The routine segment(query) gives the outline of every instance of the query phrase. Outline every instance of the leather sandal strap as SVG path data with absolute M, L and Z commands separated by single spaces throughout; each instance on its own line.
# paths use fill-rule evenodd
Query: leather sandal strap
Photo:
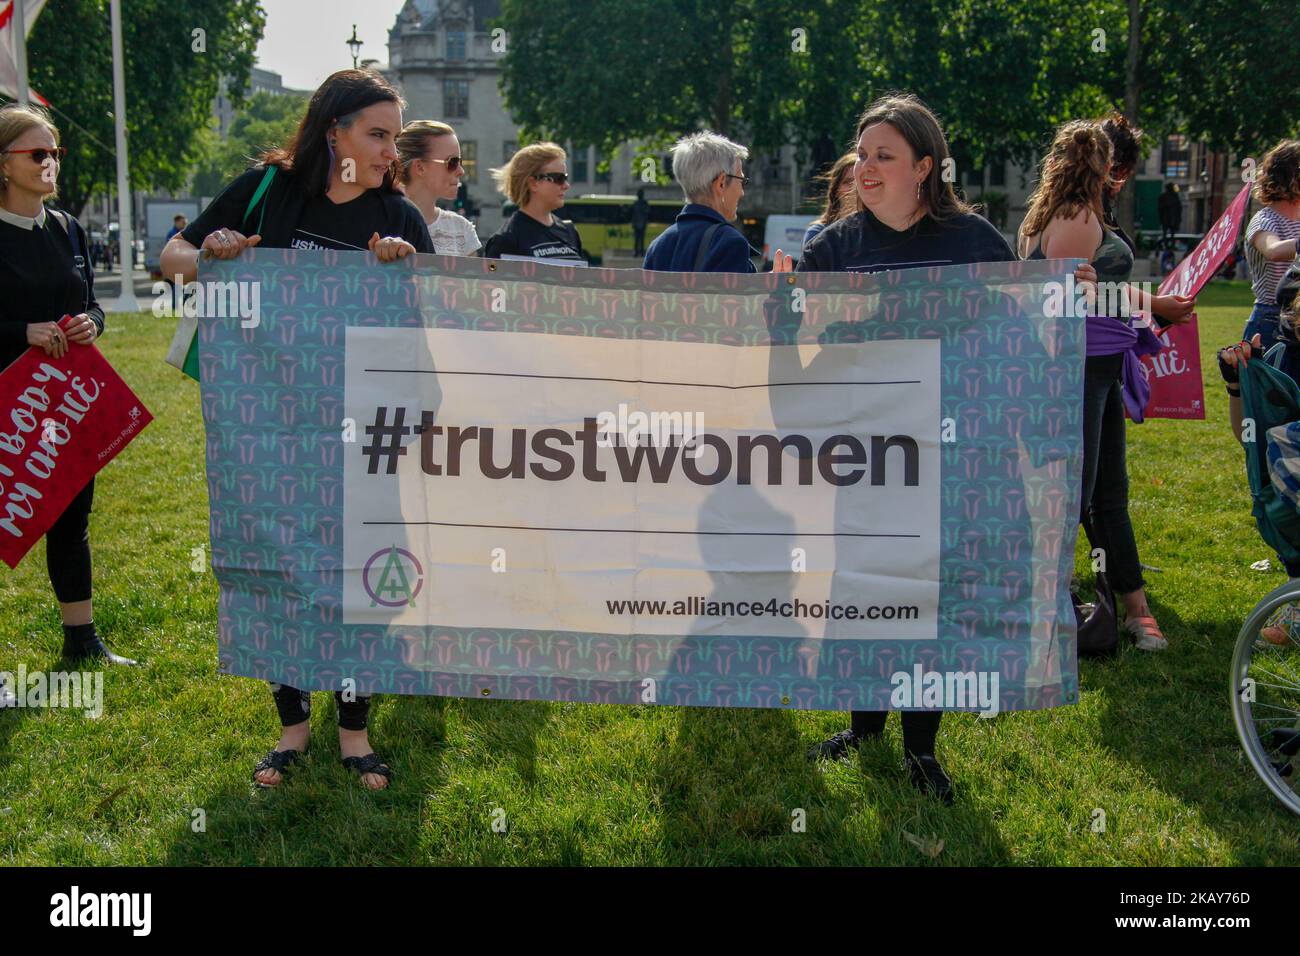
M 289 766 L 293 764 L 301 755 L 300 751 L 293 749 L 282 751 L 273 750 L 259 760 L 254 769 L 254 774 L 269 769 L 281 773 Z
M 356 770 L 361 775 L 368 773 L 378 774 L 391 781 L 392 775 L 391 770 L 376 753 L 372 752 L 360 757 L 355 756 L 342 759 L 342 763 L 345 768 Z

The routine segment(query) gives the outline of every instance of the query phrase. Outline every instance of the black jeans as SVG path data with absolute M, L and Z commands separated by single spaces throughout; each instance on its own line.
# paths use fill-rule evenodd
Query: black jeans
M 46 558 L 48 574 L 57 599 L 64 604 L 89 600 L 92 596 L 92 569 L 88 530 L 88 523 L 93 501 L 94 482 L 93 477 L 81 492 L 73 499 L 46 533 Z
M 939 711 L 902 711 L 900 715 L 902 725 L 904 750 L 917 756 L 934 756 L 935 744 L 943 712 Z M 858 737 L 877 736 L 883 732 L 889 711 L 851 711 L 851 731 Z
M 1116 593 L 1127 594 L 1144 587 L 1136 541 L 1128 510 L 1128 478 L 1126 464 L 1126 423 L 1120 384 L 1123 355 L 1087 357 L 1085 364 L 1083 424 L 1084 434 L 1081 516 L 1093 547 L 1101 550 L 1106 570 Z

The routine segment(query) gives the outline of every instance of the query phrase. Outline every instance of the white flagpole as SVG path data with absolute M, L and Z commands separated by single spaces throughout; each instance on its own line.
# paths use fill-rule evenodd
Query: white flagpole
M 30 101 L 26 49 L 26 39 L 25 0 L 13 0 L 11 31 L 13 38 L 13 52 L 17 78 L 17 102 L 25 107 Z
M 131 197 L 128 175 L 123 47 L 121 29 L 121 0 L 111 0 L 111 24 L 114 84 L 114 110 L 118 195 L 119 245 L 121 276 L 121 291 L 114 308 L 118 312 L 134 312 L 140 309 L 134 290 L 134 261 L 133 232 L 131 224 Z

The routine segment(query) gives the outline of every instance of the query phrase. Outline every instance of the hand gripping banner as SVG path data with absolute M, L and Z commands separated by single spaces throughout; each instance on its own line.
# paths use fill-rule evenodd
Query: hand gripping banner
M 1043 307 L 1075 267 L 1073 261 L 998 263 L 869 274 L 727 275 L 650 273 L 424 256 L 382 266 L 365 253 L 253 250 L 231 263 L 208 263 L 202 281 L 261 303 L 257 318 L 213 308 L 198 324 L 214 568 L 220 585 L 219 660 L 222 671 L 310 688 L 497 698 L 741 707 L 996 710 L 1048 708 L 1076 701 L 1075 621 L 1069 594 L 1080 495 L 1083 323 Z

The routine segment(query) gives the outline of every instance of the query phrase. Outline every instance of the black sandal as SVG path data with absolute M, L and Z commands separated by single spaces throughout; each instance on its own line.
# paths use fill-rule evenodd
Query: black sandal
M 280 784 L 267 784 L 257 780 L 257 774 L 261 771 L 269 769 L 275 771 L 280 774 L 282 783 L 287 774 L 287 769 L 303 756 L 302 752 L 293 749 L 283 751 L 273 750 L 261 759 L 255 766 L 253 776 L 255 785 L 263 789 L 276 789 Z
M 392 777 L 392 771 L 376 753 L 372 752 L 360 757 L 351 757 L 343 758 L 342 763 L 345 768 L 355 770 L 361 778 L 368 773 L 374 773 L 382 776 L 391 783 Z

